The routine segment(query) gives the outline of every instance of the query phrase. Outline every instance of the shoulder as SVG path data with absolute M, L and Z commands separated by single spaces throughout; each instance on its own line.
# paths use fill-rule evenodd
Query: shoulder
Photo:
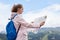
M 15 17 L 22 18 L 22 15 L 21 14 L 17 14 L 17 16 Z
M 17 14 L 17 16 L 13 19 L 18 20 L 24 20 L 21 14 Z

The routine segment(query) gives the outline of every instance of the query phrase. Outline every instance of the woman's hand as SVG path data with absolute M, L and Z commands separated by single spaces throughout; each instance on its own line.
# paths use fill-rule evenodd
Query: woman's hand
M 40 26 L 43 26 L 45 23 L 45 21 L 44 21 L 40 23 Z M 30 22 L 33 23 L 35 22 Z
M 44 21 L 40 23 L 40 27 L 44 25 L 45 23 L 45 21 Z M 33 23 L 35 22 L 30 22 Z
M 44 21 L 40 23 L 40 26 L 43 26 L 45 23 L 45 21 Z

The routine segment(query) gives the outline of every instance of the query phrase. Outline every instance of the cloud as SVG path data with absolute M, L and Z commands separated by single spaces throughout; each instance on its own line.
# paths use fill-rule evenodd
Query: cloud
M 7 24 L 10 13 L 10 8 L 11 8 L 9 4 L 6 4 L 0 3 L 0 31 L 4 30 L 5 31 L 6 24 Z
M 28 17 L 26 18 L 25 19 L 29 22 L 33 21 L 34 18 L 35 20 L 35 18 L 40 16 L 47 15 L 47 17 L 48 17 L 44 26 L 45 27 L 51 27 L 60 26 L 60 4 L 55 4 L 48 6 L 44 8 L 40 11 L 39 10 L 37 11 L 31 11 L 27 12 L 27 15 L 26 13 L 24 17 Z

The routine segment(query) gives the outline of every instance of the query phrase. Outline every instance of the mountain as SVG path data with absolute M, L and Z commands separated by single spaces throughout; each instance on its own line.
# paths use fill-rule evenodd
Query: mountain
M 6 34 L 1 34 L 0 32 L 0 40 L 6 40 Z
M 28 40 L 60 40 L 60 27 L 55 27 L 57 28 L 43 28 L 39 29 L 37 33 L 31 32 L 28 33 Z M 0 34 L 0 40 L 6 40 L 7 39 L 6 36 L 5 32 L 3 30 Z
M 43 28 L 39 29 L 37 34 L 36 34 L 32 32 L 31 31 L 28 35 L 29 40 L 60 40 L 60 27 L 55 27 L 57 28 Z

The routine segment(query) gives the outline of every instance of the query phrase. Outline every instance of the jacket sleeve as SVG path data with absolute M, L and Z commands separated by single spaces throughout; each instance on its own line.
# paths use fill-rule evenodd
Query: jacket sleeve
M 33 28 L 40 28 L 40 25 L 38 25 L 31 23 L 26 22 L 22 17 L 18 16 L 17 19 L 20 24 L 26 26 L 24 27 Z

